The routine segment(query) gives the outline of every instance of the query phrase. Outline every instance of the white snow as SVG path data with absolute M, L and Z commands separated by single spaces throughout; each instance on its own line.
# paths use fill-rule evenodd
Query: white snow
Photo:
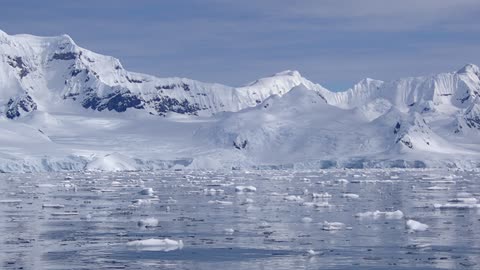
M 283 168 L 306 169 L 358 167 L 447 167 L 474 168 L 480 156 L 480 102 L 477 94 L 480 83 L 477 66 L 469 64 L 457 71 L 420 77 L 403 78 L 387 82 L 366 78 L 344 92 L 334 92 L 308 80 L 297 71 L 287 70 L 255 81 L 242 87 L 233 87 L 181 78 L 160 78 L 125 70 L 118 59 L 98 54 L 80 47 L 68 36 L 42 37 L 27 35 L 7 35 L 2 32 L 0 71 L 0 171 L 10 172 L 65 171 L 138 171 L 172 169 L 218 169 Z M 427 190 L 445 190 L 457 180 L 453 175 L 443 181 L 434 183 Z M 347 185 L 350 178 L 364 178 L 356 173 L 344 178 L 332 180 L 336 185 Z M 391 175 L 389 179 L 397 179 L 398 175 Z M 244 192 L 254 192 L 254 188 Z

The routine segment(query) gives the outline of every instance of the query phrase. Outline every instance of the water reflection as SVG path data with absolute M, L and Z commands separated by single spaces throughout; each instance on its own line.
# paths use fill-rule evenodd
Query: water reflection
M 2 174 L 0 190 L 0 264 L 2 269 L 193 269 L 270 269 L 317 268 L 367 269 L 372 267 L 422 269 L 477 268 L 480 262 L 479 209 L 473 198 L 480 199 L 480 185 L 477 172 L 421 170 L 340 170 L 336 171 L 308 171 L 202 172 L 112 173 Z M 402 211 L 405 217 L 389 218 L 386 214 L 358 219 L 355 214 L 377 210 L 384 212 Z M 429 225 L 428 231 L 410 232 L 404 227 L 406 219 L 417 220 Z M 473 207 L 438 209 L 432 205 L 456 202 L 458 198 L 467 198 Z M 161 245 L 166 238 L 184 243 L 183 247 Z M 141 247 L 146 239 L 156 239 L 157 246 Z M 257 189 L 243 192 L 245 186 L 252 186 Z M 133 248 L 127 244 L 133 241 L 141 241 Z M 139 221 L 146 221 L 150 223 L 139 226 Z

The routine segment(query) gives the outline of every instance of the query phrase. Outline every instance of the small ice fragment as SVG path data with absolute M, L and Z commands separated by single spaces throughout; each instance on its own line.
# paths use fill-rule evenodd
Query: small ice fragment
M 407 229 L 411 232 L 420 231 L 424 231 L 428 229 L 429 227 L 429 226 L 420 222 L 411 219 L 407 221 L 406 224 Z
M 143 219 L 139 221 L 138 221 L 137 225 L 140 227 L 154 227 L 158 226 L 159 222 L 158 219 L 152 217 L 148 217 L 150 218 Z
M 430 186 L 432 187 L 428 187 L 427 190 L 435 191 L 440 190 L 438 191 L 443 190 L 449 190 L 449 189 L 448 187 L 434 186 Z
M 111 184 L 111 186 L 118 187 L 120 187 L 124 185 L 120 182 L 116 181 L 112 181 Z
M 348 184 L 350 182 L 346 179 L 338 179 L 334 181 L 336 182 L 336 183 L 344 185 Z
M 290 195 L 283 198 L 285 199 L 283 200 L 290 201 L 303 202 L 303 198 L 299 197 L 301 196 Z
M 472 197 L 473 198 L 457 198 L 449 200 L 448 201 L 448 202 L 455 203 L 460 203 L 471 204 L 475 204 L 479 201 L 477 199 Z
M 132 203 L 135 205 L 147 205 L 152 203 L 152 200 L 148 199 L 134 199 L 136 200 L 132 200 Z
M 300 220 L 304 223 L 311 223 L 312 222 L 312 218 L 308 217 L 304 217 Z
M 54 212 L 56 213 L 51 213 L 52 216 L 72 216 L 80 214 L 77 212 Z
M 387 219 L 402 219 L 404 216 L 403 212 L 399 210 L 394 211 L 390 212 L 386 211 L 385 212 L 376 210 L 378 211 L 370 211 L 356 214 L 355 217 L 360 218 L 371 218 L 376 219 L 381 217 L 385 217 Z
M 350 193 L 346 193 L 342 195 L 342 197 L 350 199 L 355 199 L 359 198 L 359 195 L 358 194 Z
M 58 204 L 44 204 L 43 203 L 42 208 L 53 208 L 57 209 L 64 208 L 64 205 Z
M 306 251 L 305 254 L 307 256 L 315 256 L 319 254 L 320 253 L 313 250 L 314 249 L 310 249 Z
M 330 198 L 333 196 L 331 195 L 327 192 L 324 193 L 312 193 L 312 197 L 315 198 Z
M 322 229 L 326 231 L 333 231 L 340 230 L 344 228 L 345 228 L 345 224 L 340 222 L 330 222 L 324 221 Z
M 203 190 L 203 192 L 205 195 L 212 196 L 219 194 L 223 194 L 224 192 L 224 190 L 220 189 L 216 189 L 212 188 L 210 189 L 207 188 Z
M 56 187 L 56 185 L 52 184 L 44 183 L 46 184 L 37 184 L 34 186 L 41 188 L 47 188 Z
M 389 211 L 385 212 L 384 213 L 386 218 L 389 219 L 402 219 L 404 216 L 403 212 L 399 210 L 395 210 L 397 211 L 387 212 Z
M 0 200 L 0 203 L 20 203 L 23 201 L 19 199 L 3 199 L 5 200 Z
M 246 198 L 242 204 L 244 205 L 249 204 L 253 204 L 254 202 L 254 200 L 250 198 Z
M 215 201 L 211 200 L 207 202 L 210 204 L 214 204 L 225 205 L 232 205 L 233 203 L 229 201 L 227 201 L 213 200 Z
M 236 192 L 256 192 L 256 187 L 252 186 L 236 186 L 235 189 Z
M 458 210 L 467 209 L 480 208 L 480 204 L 464 203 L 447 203 L 445 204 L 434 204 L 433 207 L 437 209 L 445 209 L 443 210 L 450 209 L 460 209 Z
M 224 233 L 226 234 L 230 234 L 229 235 L 234 233 L 235 232 L 234 229 L 230 228 L 226 228 L 225 230 L 224 228 Z
M 149 196 L 153 195 L 154 191 L 153 192 L 153 188 L 145 188 L 141 190 L 140 193 L 142 195 L 147 195 Z
M 163 239 L 159 239 L 149 238 L 151 239 L 141 240 L 131 241 L 126 244 L 128 246 L 136 247 L 137 248 L 146 250 L 165 251 L 170 251 L 180 249 L 182 249 L 184 245 L 182 240 L 174 240 L 167 238 Z

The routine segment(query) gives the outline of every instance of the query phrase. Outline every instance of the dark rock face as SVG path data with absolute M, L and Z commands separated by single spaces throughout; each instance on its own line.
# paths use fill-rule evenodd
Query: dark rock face
M 89 87 L 88 91 L 90 92 L 89 96 L 83 100 L 82 105 L 85 108 L 90 108 L 95 110 L 102 111 L 108 109 L 109 111 L 114 110 L 118 112 L 123 112 L 130 108 L 143 109 L 143 102 L 138 97 L 134 95 L 128 90 L 123 92 L 119 91 L 116 92 L 104 97 L 100 97 L 95 94 L 93 89 Z
M 79 55 L 73 52 L 66 52 L 64 53 L 56 53 L 52 56 L 52 60 L 73 60 L 77 58 L 78 56 Z
M 395 126 L 394 130 L 394 134 L 397 134 L 399 131 L 401 127 L 401 125 L 398 121 L 397 124 Z
M 33 100 L 30 95 L 26 94 L 26 95 L 16 100 L 10 99 L 7 104 L 5 114 L 7 118 L 12 119 L 19 117 L 20 117 L 22 112 L 31 112 L 37 110 L 37 105 Z
M 26 76 L 30 73 L 30 71 L 26 64 L 24 62 L 22 58 L 23 57 L 15 56 L 16 57 L 7 56 L 7 63 L 12 67 L 18 70 L 18 74 L 20 78 L 22 78 Z
M 159 115 L 164 115 L 168 112 L 174 112 L 182 114 L 191 114 L 196 115 L 199 110 L 201 110 L 198 104 L 191 104 L 188 100 L 184 99 L 185 100 L 180 100 L 166 96 L 158 96 L 150 100 L 146 101 L 146 103 L 152 106 Z
M 478 116 L 473 116 L 475 117 L 465 118 L 466 125 L 470 128 L 473 128 L 480 129 L 480 117 Z
M 164 115 L 168 112 L 174 112 L 182 114 L 192 114 L 196 115 L 199 110 L 201 110 L 198 104 L 191 104 L 187 99 L 180 100 L 166 96 L 158 96 L 152 99 L 146 100 L 132 93 L 128 90 L 122 91 L 120 90 L 108 95 L 104 97 L 99 97 L 91 87 L 86 91 L 88 92 L 87 97 L 83 100 L 82 105 L 85 108 L 90 108 L 95 110 L 102 111 L 106 109 L 110 111 L 114 110 L 118 112 L 123 112 L 130 108 L 139 109 L 145 109 L 146 105 L 153 108 L 159 115 Z
M 245 140 L 243 141 L 239 143 L 238 144 L 235 140 L 233 143 L 233 146 L 237 149 L 239 150 L 244 149 L 245 149 L 248 143 L 248 142 L 249 141 Z

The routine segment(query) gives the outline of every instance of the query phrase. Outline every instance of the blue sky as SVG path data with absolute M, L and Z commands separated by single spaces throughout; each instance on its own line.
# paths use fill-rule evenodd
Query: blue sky
M 39 1 L 3 0 L 1 9 L 0 29 L 10 34 L 27 33 L 38 35 L 56 35 L 67 33 L 81 46 L 99 53 L 111 55 L 119 58 L 127 69 L 163 77 L 177 76 L 237 86 L 286 69 L 295 69 L 311 80 L 334 90 L 343 90 L 365 77 L 386 80 L 455 70 L 467 63 L 480 64 L 480 2 L 476 0 L 405 0 L 401 1 L 379 0 L 256 0 L 177 0 L 173 1 L 151 0 L 95 0 L 69 1 L 45 0 Z

